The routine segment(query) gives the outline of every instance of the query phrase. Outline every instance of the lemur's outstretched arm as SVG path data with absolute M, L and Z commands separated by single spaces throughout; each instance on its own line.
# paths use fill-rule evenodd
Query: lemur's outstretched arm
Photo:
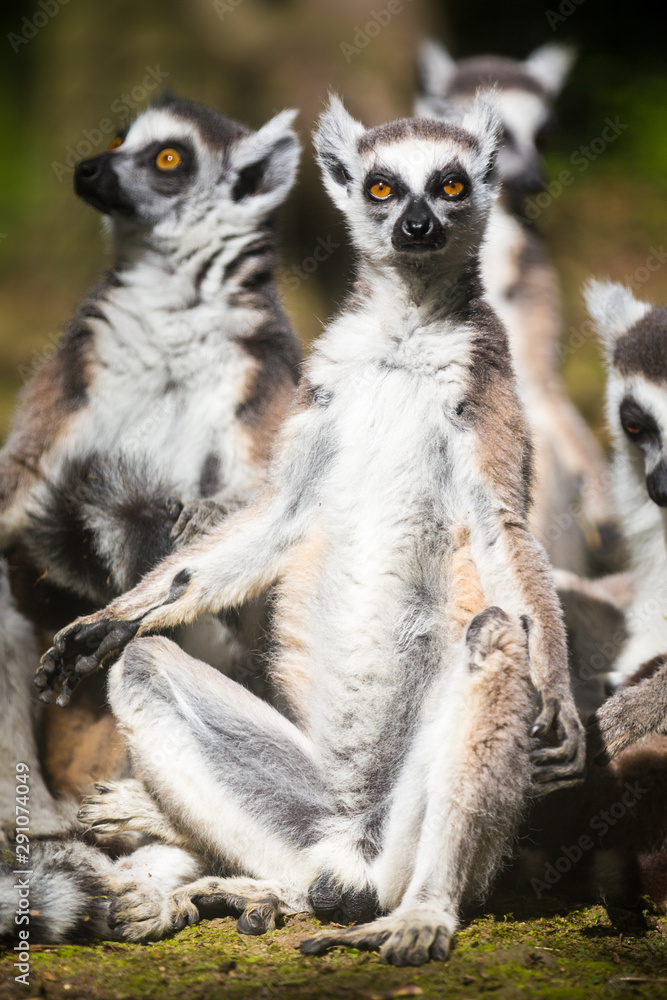
M 50 700 L 55 689 L 60 689 L 58 704 L 64 707 L 79 680 L 97 669 L 110 656 L 119 652 L 135 636 L 164 630 L 194 621 L 198 616 L 237 605 L 267 588 L 280 576 L 283 561 L 288 552 L 303 539 L 316 506 L 319 481 L 327 469 L 332 453 L 330 436 L 317 407 L 296 412 L 285 425 L 268 485 L 254 505 L 229 517 L 212 530 L 168 557 L 133 589 L 110 603 L 104 610 L 78 620 L 58 633 L 53 646 L 44 656 L 35 680 L 44 700 Z

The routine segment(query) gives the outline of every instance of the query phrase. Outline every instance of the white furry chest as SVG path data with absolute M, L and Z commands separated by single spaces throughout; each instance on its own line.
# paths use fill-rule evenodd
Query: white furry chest
M 399 366 L 397 359 L 407 353 L 402 349 L 358 370 L 357 377 L 338 378 L 325 409 L 336 430 L 335 455 L 321 492 L 317 531 L 323 541 L 323 562 L 311 606 L 316 633 L 327 638 L 314 653 L 320 683 L 347 702 L 345 676 L 359 681 L 363 676 L 384 677 L 391 689 L 391 675 L 401 684 L 402 668 L 396 672 L 402 642 L 429 635 L 439 628 L 446 595 L 445 567 L 453 522 L 464 519 L 469 508 L 471 463 L 469 434 L 456 412 L 464 393 L 465 365 L 460 351 L 436 350 L 432 343 L 432 352 L 418 351 L 418 366 Z M 430 356 L 428 375 L 419 370 Z
M 111 335 L 103 329 L 97 332 L 95 345 L 98 360 L 89 394 L 89 404 L 82 412 L 75 431 L 68 440 L 68 455 L 78 456 L 90 452 L 136 458 L 156 476 L 184 496 L 197 496 L 204 463 L 214 455 L 227 487 L 241 493 L 250 487 L 252 478 L 245 447 L 238 430 L 236 409 L 243 396 L 252 368 L 252 360 L 212 320 L 194 326 L 189 336 L 184 336 L 182 313 L 170 323 L 168 317 L 164 328 L 138 329 L 138 323 L 129 320 Z

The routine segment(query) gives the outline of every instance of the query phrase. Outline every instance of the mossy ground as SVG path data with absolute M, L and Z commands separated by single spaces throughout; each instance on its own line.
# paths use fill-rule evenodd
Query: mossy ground
M 31 987 L 16 987 L 11 956 L 0 956 L 0 1000 L 17 996 L 75 1000 L 127 1000 L 150 998 L 288 1000 L 339 998 L 373 1000 L 416 996 L 458 999 L 488 994 L 499 1000 L 538 996 L 552 1000 L 612 1000 L 617 997 L 666 998 L 667 994 L 667 918 L 652 919 L 646 933 L 623 933 L 601 906 L 571 908 L 551 902 L 545 907 L 510 898 L 471 919 L 459 934 L 455 950 L 448 964 L 433 963 L 417 969 L 381 966 L 377 955 L 349 949 L 318 958 L 305 958 L 295 947 L 320 925 L 311 918 L 299 915 L 288 921 L 284 927 L 257 939 L 238 935 L 233 917 L 205 921 L 168 940 L 144 946 L 107 943 L 91 946 L 70 946 L 35 949 L 31 957 Z

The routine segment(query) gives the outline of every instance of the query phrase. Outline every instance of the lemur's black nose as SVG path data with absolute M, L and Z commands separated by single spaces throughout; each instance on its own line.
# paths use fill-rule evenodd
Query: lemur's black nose
M 402 224 L 402 228 L 405 235 L 411 238 L 420 239 L 425 237 L 430 233 L 433 224 L 431 218 L 425 213 L 420 212 L 404 217 Z
M 76 173 L 82 180 L 91 181 L 95 179 L 101 174 L 102 166 L 99 156 L 91 159 L 82 161 L 76 164 Z
M 662 507 L 667 507 L 667 463 L 661 460 L 647 477 L 646 482 L 649 495 L 653 502 Z

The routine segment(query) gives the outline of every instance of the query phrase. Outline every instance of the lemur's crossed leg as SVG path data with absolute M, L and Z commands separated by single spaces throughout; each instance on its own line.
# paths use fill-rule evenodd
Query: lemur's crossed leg
M 395 789 L 381 853 L 370 872 L 378 891 L 381 909 L 392 912 L 370 923 L 348 929 L 323 932 L 301 945 L 304 953 L 320 953 L 335 945 L 380 949 L 382 960 L 396 965 L 421 964 L 429 958 L 444 960 L 449 954 L 462 902 L 485 891 L 518 824 L 531 789 L 530 727 L 536 713 L 536 697 L 530 682 L 526 635 L 519 622 L 511 621 L 499 608 L 489 608 L 477 615 L 468 627 L 463 654 L 453 671 L 443 673 L 443 683 L 409 755 Z
M 155 937 L 160 921 L 163 934 L 175 929 L 181 919 L 195 919 L 195 901 L 221 903 L 241 912 L 239 929 L 251 934 L 267 928 L 282 913 L 308 909 L 307 890 L 318 871 L 309 849 L 319 838 L 321 826 L 330 816 L 325 780 L 317 768 L 308 739 L 275 709 L 205 664 L 192 659 L 168 639 L 159 637 L 134 640 L 110 672 L 108 700 L 127 736 L 136 770 L 168 817 L 173 817 L 179 828 L 192 831 L 191 844 L 201 852 L 222 859 L 232 870 L 248 872 L 259 879 L 205 879 L 192 886 L 182 886 L 169 897 L 157 880 L 149 887 L 115 901 L 111 915 L 127 939 L 140 940 L 144 926 Z

